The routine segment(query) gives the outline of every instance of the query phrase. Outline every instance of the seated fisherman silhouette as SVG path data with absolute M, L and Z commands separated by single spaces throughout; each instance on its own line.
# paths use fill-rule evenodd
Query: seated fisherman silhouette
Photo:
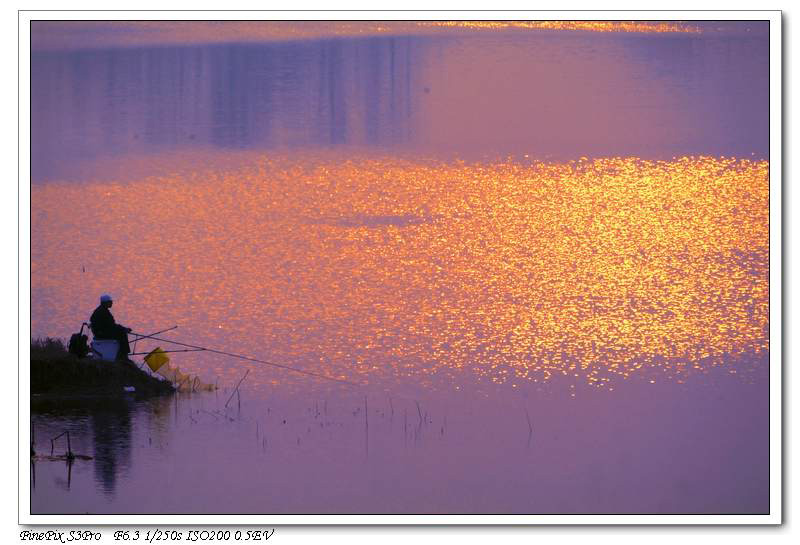
M 90 319 L 90 326 L 95 339 L 114 340 L 119 343 L 119 349 L 117 355 L 117 360 L 126 360 L 130 350 L 128 339 L 128 335 L 131 331 L 131 329 L 116 323 L 114 318 L 109 309 L 113 306 L 113 301 L 110 295 L 105 294 L 100 297 L 100 304 L 93 312 Z

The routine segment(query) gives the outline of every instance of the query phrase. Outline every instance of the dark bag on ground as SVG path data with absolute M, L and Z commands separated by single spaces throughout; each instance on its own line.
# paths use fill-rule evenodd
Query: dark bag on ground
M 76 333 L 71 336 L 68 346 L 69 353 L 73 354 L 80 358 L 86 357 L 89 353 L 88 336 L 83 333 L 83 327 L 87 324 L 82 324 L 81 328 L 79 333 Z

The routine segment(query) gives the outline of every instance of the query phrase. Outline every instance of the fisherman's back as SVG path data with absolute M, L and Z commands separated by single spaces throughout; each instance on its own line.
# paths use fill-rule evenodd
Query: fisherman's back
M 93 311 L 90 320 L 90 327 L 95 337 L 100 338 L 111 338 L 115 336 L 116 330 L 116 323 L 113 316 L 107 307 L 102 304 Z

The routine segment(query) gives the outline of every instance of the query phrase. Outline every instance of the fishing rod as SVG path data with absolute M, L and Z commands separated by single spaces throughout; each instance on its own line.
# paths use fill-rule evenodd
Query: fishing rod
M 218 354 L 253 362 L 265 364 L 280 368 L 297 372 L 303 374 L 356 386 L 360 386 L 360 384 L 349 381 L 328 376 L 268 361 L 223 351 L 180 342 L 151 336 L 149 336 L 150 339 L 169 343 L 194 349 L 190 351 L 205 351 Z
M 173 330 L 178 328 L 178 324 L 169 328 L 153 333 L 147 335 L 133 332 L 131 332 L 132 335 L 136 335 L 138 338 L 133 340 L 135 342 L 142 339 L 150 338 L 156 335 L 169 331 Z
M 158 335 L 158 334 L 173 330 L 179 327 L 176 324 L 175 326 L 147 335 L 131 332 L 131 334 L 138 336 L 133 342 L 133 350 L 135 355 L 136 341 L 143 339 L 150 338 L 154 335 Z
M 192 352 L 205 351 L 205 349 L 193 349 L 171 350 L 160 350 L 160 352 L 165 353 L 177 353 Z M 129 356 L 138 355 L 143 355 L 150 354 L 151 350 L 146 352 L 133 352 L 129 354 Z

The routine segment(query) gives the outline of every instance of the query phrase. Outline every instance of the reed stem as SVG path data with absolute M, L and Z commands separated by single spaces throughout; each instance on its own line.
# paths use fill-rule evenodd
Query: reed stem
M 226 408 L 233 397 L 234 393 L 238 393 L 238 389 L 241 384 L 245 379 L 249 373 L 249 368 L 245 373 L 243 377 L 240 379 L 235 388 L 226 402 L 224 406 Z

